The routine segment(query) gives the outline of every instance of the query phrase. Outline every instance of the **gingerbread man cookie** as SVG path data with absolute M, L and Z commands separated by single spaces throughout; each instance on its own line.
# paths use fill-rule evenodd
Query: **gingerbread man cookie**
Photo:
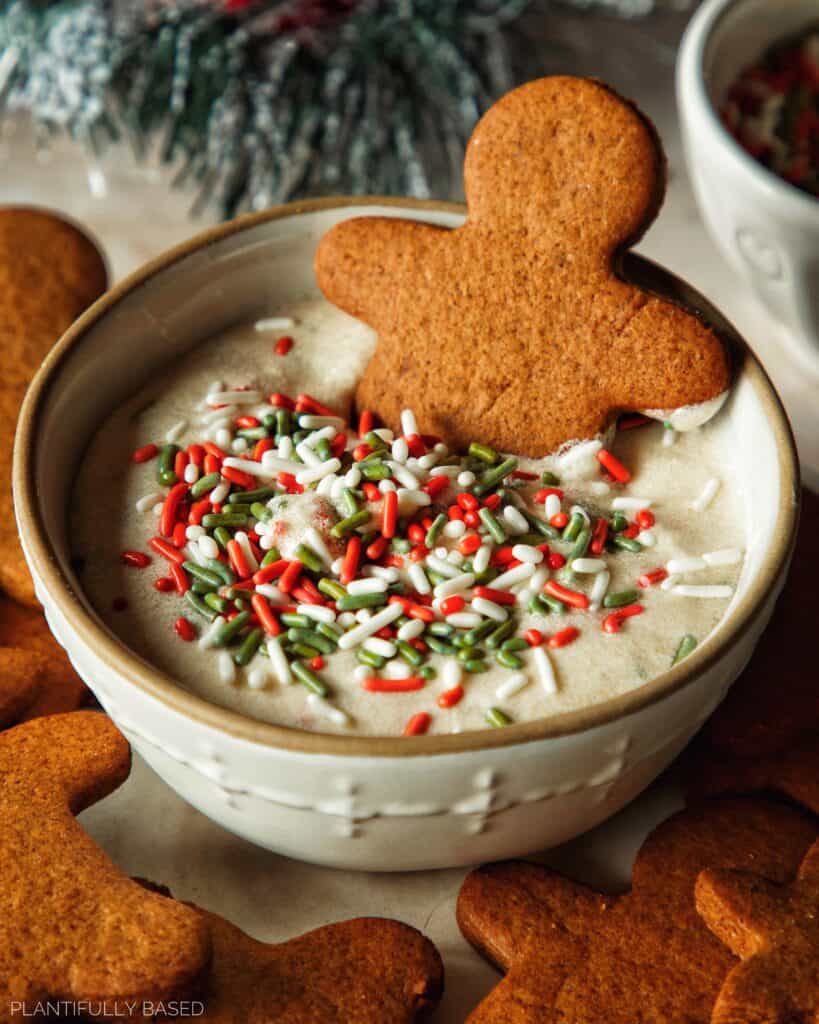
M 706 868 L 752 870 L 778 883 L 790 881 L 817 833 L 816 824 L 796 810 L 763 800 L 724 799 L 682 812 L 660 825 L 645 842 L 634 865 L 632 891 L 622 896 L 605 896 L 539 866 L 518 862 L 489 865 L 470 873 L 462 887 L 456 912 L 463 935 L 507 975 L 469 1018 L 470 1024 L 691 1024 L 707 1024 L 724 980 L 736 961 L 705 927 L 696 910 L 693 892 L 698 874 Z
M 819 1020 L 819 843 L 814 843 L 803 861 L 796 880 L 787 885 L 777 885 L 755 874 L 724 870 L 706 870 L 699 875 L 696 887 L 696 907 L 708 926 L 742 961 L 729 974 L 719 994 L 712 1017 L 712 1024 L 814 1024 Z
M 3 353 L 3 372 L 0 384 L 0 570 L 0 587 L 17 600 L 28 605 L 37 606 L 32 582 L 25 564 L 16 529 L 11 490 L 11 457 L 17 418 L 26 388 L 51 348 L 76 317 L 107 288 L 107 272 L 102 256 L 92 241 L 76 227 L 50 212 L 27 208 L 2 208 L 0 214 L 0 346 Z
M 195 988 L 208 964 L 211 948 L 206 924 L 197 912 L 146 890 L 119 871 L 72 817 L 112 791 L 129 775 L 130 747 L 106 716 L 96 712 L 80 711 L 38 719 L 0 733 L 0 1018 L 4 1024 L 35 1013 L 38 1004 L 50 999 L 104 1001 L 125 1013 L 126 1005 L 182 998 Z
M 441 436 L 451 447 L 466 448 L 475 438 L 504 451 L 541 457 L 567 442 L 603 434 L 622 410 L 667 410 L 700 405 L 691 422 L 707 419 L 730 384 L 729 358 L 717 336 L 694 315 L 619 278 L 619 255 L 640 238 L 660 208 L 664 189 L 664 156 L 652 125 L 628 102 L 597 81 L 555 76 L 531 82 L 507 94 L 487 112 L 474 131 L 466 154 L 464 178 L 469 214 L 465 225 L 454 230 L 390 217 L 357 218 L 340 223 L 323 237 L 316 256 L 316 278 L 327 299 L 376 329 L 379 345 L 357 388 L 357 405 L 377 411 L 393 430 L 398 427 L 401 408 L 414 409 L 422 432 Z

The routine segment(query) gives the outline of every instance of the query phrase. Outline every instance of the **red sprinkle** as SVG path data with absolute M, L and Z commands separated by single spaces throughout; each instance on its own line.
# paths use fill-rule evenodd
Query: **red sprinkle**
M 622 536 L 627 538 L 632 539 L 636 538 L 640 531 L 640 529 L 636 523 L 632 523 L 627 526 L 621 533 Z
M 590 543 L 590 550 L 592 554 L 599 555 L 602 553 L 607 539 L 609 527 L 609 521 L 606 517 L 601 517 L 596 520 L 593 530 L 592 537 Z
M 627 619 L 641 614 L 645 611 L 644 606 L 637 604 L 633 604 L 616 610 L 610 614 L 603 620 L 602 627 L 603 631 L 611 634 L 619 632 L 623 622 Z
M 247 579 L 252 575 L 252 571 L 248 563 L 245 555 L 239 543 L 235 539 L 229 541 L 226 546 L 231 567 L 240 579 Z
M 323 658 L 320 654 L 315 656 L 311 659 L 309 664 L 312 669 L 316 671 L 320 670 L 325 667 L 325 663 Z
M 416 736 L 425 734 L 428 730 L 432 720 L 430 715 L 424 712 L 422 712 L 413 716 L 407 723 L 403 732 L 403 736 Z
M 250 429 L 258 427 L 261 425 L 259 419 L 250 415 L 242 415 L 237 417 L 235 421 L 236 426 L 243 429 Z
M 410 454 L 415 458 L 419 458 L 426 454 L 426 446 L 421 436 L 417 434 L 405 435 L 405 440 L 407 443 Z
M 464 598 L 458 595 L 454 595 L 443 600 L 440 607 L 441 611 L 444 616 L 461 612 L 465 606 L 465 602 Z
M 464 513 L 456 503 L 447 507 L 447 516 L 450 521 L 455 520 L 464 521 Z
M 221 460 L 217 457 L 207 452 L 204 457 L 203 464 L 204 474 L 208 475 L 215 472 L 219 472 L 221 464 Z
M 501 498 L 496 492 L 487 496 L 483 501 L 483 506 L 491 510 L 495 510 L 501 503 Z
M 404 560 L 402 556 L 396 553 L 391 553 L 385 557 L 384 562 L 385 567 L 392 568 L 401 568 L 404 564 Z
M 158 454 L 159 450 L 158 446 L 154 444 L 148 444 L 134 451 L 132 455 L 132 461 L 138 464 L 143 463 L 152 459 Z
M 660 583 L 668 577 L 667 569 L 659 568 L 642 575 L 638 578 L 638 582 L 641 587 L 646 588 Z
M 472 529 L 476 529 L 480 527 L 481 523 L 478 512 L 473 510 L 463 513 L 463 520 L 466 526 Z
M 190 462 L 197 467 L 201 467 L 204 459 L 204 450 L 202 446 L 198 444 L 191 444 L 187 449 Z
M 362 688 L 370 692 L 381 693 L 399 693 L 416 691 L 422 689 L 426 684 L 426 680 L 421 677 L 412 676 L 401 679 L 395 679 L 373 676 L 362 680 Z
M 469 511 L 476 510 L 480 507 L 480 503 L 477 497 L 468 492 L 460 492 L 456 497 L 457 503 L 464 512 Z
M 552 516 L 549 521 L 551 526 L 557 529 L 562 529 L 569 523 L 569 517 L 567 513 L 561 511 Z
M 295 411 L 311 413 L 317 415 L 333 417 L 337 416 L 336 411 L 320 403 L 313 397 L 304 393 L 297 395 Z
M 563 489 L 552 487 L 544 488 L 537 491 L 534 496 L 535 503 L 545 503 L 546 499 L 552 494 L 557 495 L 560 500 L 562 501 L 564 497 Z
M 173 591 L 175 588 L 174 578 L 170 577 L 159 577 L 154 581 L 153 585 L 156 590 L 163 593 L 167 593 Z
M 623 483 L 627 483 L 631 478 L 631 474 L 621 462 L 610 452 L 604 448 L 598 451 L 596 458 L 616 482 Z
M 181 565 L 185 561 L 185 557 L 183 553 L 172 546 L 171 544 L 159 537 L 154 537 L 149 542 L 149 546 L 157 553 L 171 562 Z
M 517 469 L 510 474 L 511 478 L 527 481 L 532 481 L 537 479 L 537 474 Z
M 641 530 L 647 530 L 654 526 L 656 521 L 651 509 L 640 509 L 635 517 L 637 523 Z
M 292 560 L 282 574 L 277 585 L 280 590 L 284 593 L 290 593 L 295 585 L 298 578 L 302 570 L 302 563 L 297 560 Z
M 363 443 L 358 445 L 353 449 L 352 454 L 354 461 L 361 461 L 367 458 L 373 451 L 372 447 L 369 444 Z
M 442 492 L 446 490 L 449 485 L 449 478 L 445 475 L 437 475 L 439 476 L 430 477 L 426 484 L 422 487 L 423 491 L 433 498 L 439 496 Z
M 224 479 L 241 487 L 246 490 L 253 490 L 256 486 L 256 481 L 253 476 L 238 469 L 233 467 L 226 467 L 222 466 L 221 473 Z
M 381 495 L 376 484 L 368 481 L 361 485 L 363 491 L 369 503 L 373 503 L 377 502 L 381 499 Z
M 292 348 L 294 344 L 294 339 L 289 336 L 281 336 L 276 342 L 274 346 L 274 351 L 277 356 L 286 356 Z
M 340 574 L 340 582 L 345 585 L 355 578 L 358 570 L 361 548 L 361 539 L 357 536 L 352 536 L 348 540 Z M 374 557 L 370 555 L 370 549 L 375 545 L 373 544 L 367 550 L 368 557 Z M 383 544 L 386 546 L 386 539 Z
M 388 491 L 384 496 L 382 514 L 382 521 L 381 532 L 383 537 L 390 539 L 395 536 L 397 522 L 398 504 L 398 498 L 397 491 Z
M 226 456 L 226 454 L 219 446 L 212 442 L 204 442 L 203 447 L 206 453 L 222 461 Z
M 186 642 L 192 642 L 196 637 L 196 632 L 194 627 L 188 619 L 184 617 L 180 617 L 175 621 L 174 626 L 175 631 L 180 638 Z
M 427 557 L 430 551 L 424 544 L 413 547 L 410 551 L 409 556 L 410 560 L 416 562 L 420 561 Z
M 175 588 L 180 595 L 184 595 L 189 590 L 190 586 L 188 576 L 181 564 L 172 563 L 170 567 L 170 572 Z
M 508 591 L 504 591 L 484 586 L 478 586 L 474 588 L 475 596 L 480 597 L 500 605 L 514 605 L 517 601 L 515 594 Z
M 579 609 L 587 609 L 589 605 L 589 599 L 585 594 L 570 589 L 553 580 L 549 580 L 543 588 L 544 592 L 566 604 Z
M 532 647 L 540 646 L 543 642 L 544 638 L 540 630 L 533 628 L 529 628 L 523 635 L 524 640 Z
M 266 437 L 259 440 L 256 444 L 253 451 L 253 461 L 260 461 L 265 452 L 270 451 L 276 448 L 276 443 L 274 439 L 270 437 Z
M 289 493 L 303 493 L 304 487 L 297 482 L 295 476 L 288 472 L 282 471 L 277 474 L 277 482 L 286 488 Z
M 550 552 L 547 557 L 548 565 L 551 570 L 556 571 L 564 567 L 566 563 L 566 558 L 560 552 Z
M 179 479 L 183 479 L 185 469 L 188 465 L 189 459 L 187 452 L 181 450 L 176 453 L 174 461 L 174 472 Z
M 278 393 L 272 393 L 269 397 L 269 401 L 271 405 L 277 408 L 285 408 L 291 411 L 295 409 L 295 404 L 293 400 L 284 394 Z
M 358 426 L 358 433 L 360 437 L 363 437 L 373 429 L 375 425 L 375 418 L 374 413 L 370 410 L 364 409 L 360 414 Z
M 259 569 L 253 576 L 253 583 L 257 585 L 271 582 L 280 577 L 290 564 L 289 560 L 279 559 Z
M 647 425 L 653 422 L 650 418 L 638 413 L 626 414 L 620 417 L 617 423 L 617 430 L 622 431 L 629 430 Z
M 571 626 L 565 628 L 549 637 L 547 641 L 547 646 L 554 649 L 564 647 L 574 642 L 581 633 L 577 628 Z
M 433 622 L 435 619 L 435 614 L 431 609 L 400 595 L 391 595 L 387 604 L 400 603 L 404 609 L 405 614 L 413 618 L 417 618 L 427 622 Z
M 121 553 L 121 559 L 122 563 L 128 566 L 141 569 L 147 567 L 151 562 L 150 556 L 142 552 L 130 550 L 126 550 Z
M 464 536 L 460 541 L 458 545 L 458 549 L 460 553 L 466 556 L 474 553 L 482 546 L 482 540 L 479 534 L 475 533 L 471 533 Z
M 184 483 L 177 483 L 170 490 L 164 502 L 160 518 L 159 527 L 160 534 L 165 537 L 170 537 L 173 533 L 178 507 L 187 493 L 188 489 L 188 485 Z
M 175 524 L 171 539 L 174 547 L 181 549 L 185 547 L 187 543 L 186 524 L 183 520 Z
M 465 693 L 464 688 L 459 685 L 445 691 L 439 695 L 436 702 L 438 706 L 444 709 L 448 709 L 453 707 L 461 701 Z
M 210 498 L 206 498 L 200 501 L 195 502 L 191 505 L 188 517 L 189 524 L 196 525 L 200 525 L 203 517 L 207 514 L 211 506 Z

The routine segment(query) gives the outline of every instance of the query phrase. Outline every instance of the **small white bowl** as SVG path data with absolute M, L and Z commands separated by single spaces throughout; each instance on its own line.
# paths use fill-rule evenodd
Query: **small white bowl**
M 495 730 L 408 739 L 351 737 L 297 731 L 251 720 L 195 697 L 129 650 L 104 626 L 85 598 L 72 569 L 66 515 L 78 463 L 95 428 L 106 415 L 168 361 L 215 331 L 269 314 L 294 296 L 316 292 L 311 265 L 318 238 L 339 219 L 381 213 L 455 226 L 463 218 L 462 208 L 446 204 L 362 199 L 306 202 L 253 215 L 205 232 L 138 271 L 109 292 L 67 332 L 44 363 L 25 400 L 15 445 L 14 478 L 16 507 L 23 545 L 49 624 L 83 678 L 141 755 L 188 801 L 225 827 L 261 845 L 294 857 L 340 867 L 374 870 L 438 868 L 519 855 L 562 842 L 604 820 L 640 792 L 679 752 L 720 700 L 749 657 L 771 612 L 791 553 L 797 507 L 795 450 L 783 409 L 761 367 L 724 320 L 678 279 L 636 256 L 625 258 L 626 276 L 699 309 L 737 345 L 737 381 L 724 412 L 735 429 L 736 458 L 746 482 L 748 553 L 730 612 L 715 633 L 678 667 L 616 699 L 555 717 Z
M 785 181 L 751 157 L 725 128 L 717 115 L 721 102 L 740 72 L 759 58 L 771 44 L 817 23 L 818 10 L 815 0 L 705 0 L 686 29 L 678 56 L 676 86 L 686 160 L 696 196 L 708 229 L 730 263 L 742 275 L 773 317 L 788 328 L 794 353 L 819 373 L 819 201 Z

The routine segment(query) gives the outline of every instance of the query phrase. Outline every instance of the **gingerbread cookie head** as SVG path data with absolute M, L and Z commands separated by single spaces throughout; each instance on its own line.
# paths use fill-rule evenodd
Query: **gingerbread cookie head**
M 819 1019 L 819 843 L 814 843 L 803 861 L 796 880 L 787 885 L 777 885 L 756 874 L 724 870 L 706 870 L 699 875 L 696 887 L 696 908 L 709 927 L 743 962 L 730 972 L 719 994 L 712 1018 L 713 1024 L 812 1024 Z
M 735 799 L 714 801 L 670 818 L 649 836 L 634 863 L 632 891 L 622 896 L 608 897 L 536 865 L 520 863 L 492 864 L 470 873 L 458 898 L 457 917 L 463 934 L 477 949 L 507 973 L 505 978 L 469 1018 L 470 1024 L 564 1024 L 606 1020 L 607 1024 L 632 1024 L 636 1021 L 708 1021 L 722 983 L 736 961 L 703 926 L 695 908 L 694 889 L 698 873 L 706 868 L 752 870 L 779 883 L 794 877 L 805 851 L 816 838 L 816 826 L 801 813 L 773 802 Z
M 695 315 L 623 281 L 616 273 L 619 253 L 643 234 L 658 210 L 664 186 L 664 159 L 654 131 L 634 107 L 601 84 L 588 80 L 560 77 L 534 81 L 506 95 L 480 121 L 469 144 L 464 172 L 470 214 L 464 226 L 453 230 L 391 218 L 358 218 L 340 223 L 323 237 L 316 256 L 317 281 L 327 298 L 378 331 L 378 346 L 357 388 L 357 405 L 377 411 L 390 427 L 397 428 L 402 407 L 414 408 L 422 432 L 441 436 L 450 445 L 464 448 L 477 439 L 505 451 L 540 457 L 568 442 L 602 435 L 620 411 L 657 411 L 693 407 L 688 422 L 698 424 L 715 410 L 730 381 L 729 359 L 721 341 Z
M 116 788 L 128 775 L 131 757 L 127 742 L 102 713 L 80 711 L 38 719 L 0 733 L 0 972 L 0 1022 L 15 1020 L 38 1002 L 49 999 L 100 1000 L 116 1003 L 151 1001 L 184 997 L 195 986 L 208 962 L 210 941 L 206 926 L 196 911 L 147 891 L 119 871 L 72 817 Z

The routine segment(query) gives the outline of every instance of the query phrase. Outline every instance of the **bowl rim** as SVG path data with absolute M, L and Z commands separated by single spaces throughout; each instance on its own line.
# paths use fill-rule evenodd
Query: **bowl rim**
M 400 757 L 469 752 L 577 734 L 615 721 L 671 696 L 717 663 L 728 649 L 751 629 L 761 606 L 765 604 L 792 552 L 798 511 L 798 467 L 795 444 L 784 408 L 767 374 L 734 329 L 733 336 L 745 351 L 742 373 L 747 374 L 769 424 L 777 447 L 780 491 L 777 524 L 770 551 L 748 589 L 731 612 L 731 624 L 718 641 L 704 644 L 678 665 L 634 690 L 594 705 L 498 729 L 485 729 L 454 734 L 413 737 L 362 736 L 306 731 L 256 720 L 212 703 L 180 686 L 173 678 L 150 665 L 105 628 L 84 605 L 60 567 L 40 514 L 35 478 L 36 439 L 45 404 L 70 353 L 80 346 L 92 327 L 135 290 L 189 256 L 234 235 L 281 219 L 348 207 L 391 207 L 409 213 L 433 212 L 464 215 L 464 205 L 431 200 L 354 196 L 304 200 L 253 213 L 202 231 L 135 270 L 94 303 L 64 334 L 43 362 L 26 395 L 18 423 L 13 456 L 13 479 L 16 516 L 28 559 L 57 610 L 83 645 L 91 648 L 107 670 L 175 712 L 233 738 L 299 753 L 356 757 Z
M 722 20 L 734 9 L 752 0 L 705 0 L 688 23 L 679 47 L 676 72 L 677 100 L 683 106 L 691 104 L 691 113 L 698 115 L 713 141 L 740 172 L 747 175 L 761 194 L 771 201 L 783 205 L 793 218 L 819 218 L 819 200 L 808 195 L 754 159 L 721 122 L 706 86 L 704 69 L 706 53 L 713 35 Z

